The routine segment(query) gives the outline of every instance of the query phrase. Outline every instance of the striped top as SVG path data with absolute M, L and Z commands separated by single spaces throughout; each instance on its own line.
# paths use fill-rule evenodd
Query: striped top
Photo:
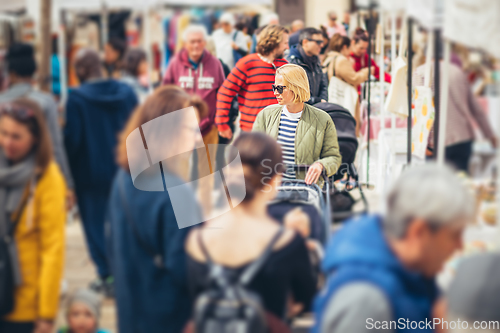
M 283 153 L 283 161 L 285 165 L 290 165 L 295 164 L 295 144 L 296 132 L 297 126 L 303 112 L 303 111 L 296 113 L 291 113 L 287 110 L 286 106 L 284 106 L 281 114 L 277 141 L 281 145 Z M 295 179 L 295 170 L 286 168 L 287 169 L 283 175 L 284 178 Z
M 229 115 L 232 100 L 238 94 L 238 98 L 240 117 L 240 123 L 242 131 L 251 131 L 253 124 L 258 113 L 265 107 L 276 103 L 276 99 L 272 90 L 272 86 L 277 68 L 287 63 L 285 59 L 277 59 L 271 64 L 264 61 L 260 58 L 258 54 L 250 54 L 239 60 L 220 88 L 217 97 L 217 108 L 215 121 L 219 131 L 224 131 L 228 129 Z

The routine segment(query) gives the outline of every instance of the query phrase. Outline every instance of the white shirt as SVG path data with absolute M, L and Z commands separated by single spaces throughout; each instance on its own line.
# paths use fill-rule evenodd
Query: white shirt
M 229 34 L 225 33 L 223 29 L 218 29 L 213 32 L 212 36 L 215 46 L 216 54 L 219 59 L 221 59 L 231 70 L 235 65 L 234 61 L 232 44 L 233 40 L 239 48 L 243 50 L 248 51 L 247 41 L 243 33 L 238 30 L 237 34 L 235 28 Z M 235 38 L 235 32 L 237 37 Z

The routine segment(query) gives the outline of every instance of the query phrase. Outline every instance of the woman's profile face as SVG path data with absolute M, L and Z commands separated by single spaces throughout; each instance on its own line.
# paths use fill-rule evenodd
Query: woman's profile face
M 14 162 L 20 161 L 28 155 L 32 149 L 35 143 L 35 139 L 27 126 L 19 122 L 8 116 L 2 116 L 0 119 L 0 145 L 3 150 L 6 158 Z
M 275 96 L 279 105 L 286 105 L 293 104 L 294 95 L 292 91 L 288 88 L 286 83 L 282 76 L 278 74 L 278 75 L 275 76 L 275 86 L 279 87 L 283 87 L 284 85 L 283 91 L 284 92 L 280 93 L 277 88 L 274 92 Z

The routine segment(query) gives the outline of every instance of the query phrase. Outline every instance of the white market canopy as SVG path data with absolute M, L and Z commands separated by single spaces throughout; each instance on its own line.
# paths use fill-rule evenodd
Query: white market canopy
M 26 8 L 26 0 L 0 0 L 0 13 L 10 11 L 18 11 L 23 9 Z

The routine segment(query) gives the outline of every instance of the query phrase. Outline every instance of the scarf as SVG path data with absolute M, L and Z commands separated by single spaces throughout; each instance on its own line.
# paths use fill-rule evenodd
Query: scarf
M 310 71 L 314 73 L 316 67 L 319 63 L 319 60 L 317 56 L 309 56 L 307 55 L 302 47 L 303 46 L 299 44 L 297 47 L 298 50 L 302 58 L 302 61 L 312 70 Z
M 0 235 L 5 235 L 11 222 L 11 214 L 15 212 L 21 202 L 26 186 L 34 174 L 35 166 L 35 159 L 33 154 L 30 155 L 22 161 L 14 165 L 11 165 L 0 148 Z

